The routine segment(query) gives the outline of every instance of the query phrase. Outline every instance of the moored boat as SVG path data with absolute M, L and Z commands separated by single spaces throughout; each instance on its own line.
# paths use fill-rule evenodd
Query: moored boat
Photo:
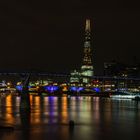
M 124 91 L 122 92 L 116 92 L 110 95 L 110 98 L 115 99 L 133 99 L 133 101 L 136 97 L 139 98 L 140 98 L 140 93 L 134 93 L 126 91 L 127 92 Z

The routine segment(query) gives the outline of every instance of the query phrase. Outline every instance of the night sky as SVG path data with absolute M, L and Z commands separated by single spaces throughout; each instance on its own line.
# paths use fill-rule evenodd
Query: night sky
M 82 61 L 84 37 L 84 30 L 85 22 L 86 18 L 90 18 L 92 26 L 92 35 L 93 61 L 95 69 L 95 74 L 98 75 L 102 73 L 103 67 L 103 62 L 107 62 L 114 60 L 130 64 L 134 63 L 134 60 L 140 62 L 140 11 L 139 4 L 135 2 L 131 1 L 131 2 L 120 0 L 106 0 L 102 1 L 98 0 L 53 0 L 49 1 L 45 0 L 34 0 L 30 3 L 29 0 L 24 0 L 23 2 L 15 0 L 1 0 L 0 3 L 0 65 L 0 70 L 30 70 L 28 69 L 37 70 L 42 70 L 44 71 L 62 73 L 71 71 L 71 70 L 80 68 Z

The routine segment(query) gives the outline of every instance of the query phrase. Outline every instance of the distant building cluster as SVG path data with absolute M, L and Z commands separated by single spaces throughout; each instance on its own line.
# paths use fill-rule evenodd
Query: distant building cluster
M 132 78 L 136 77 L 140 77 L 140 65 L 138 64 L 132 65 L 128 65 L 120 63 L 114 61 L 112 62 L 108 62 L 104 63 L 104 76 L 110 76 L 125 77 L 134 77 Z

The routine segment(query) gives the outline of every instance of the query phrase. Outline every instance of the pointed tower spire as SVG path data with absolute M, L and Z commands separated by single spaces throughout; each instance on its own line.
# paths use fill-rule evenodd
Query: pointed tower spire
M 90 24 L 90 20 L 88 19 L 86 19 L 86 24 L 85 29 L 86 33 L 87 31 L 90 32 L 91 31 Z
M 90 32 L 91 32 L 90 21 L 89 19 L 86 19 L 85 32 L 85 41 L 90 41 L 90 35 L 91 37 Z

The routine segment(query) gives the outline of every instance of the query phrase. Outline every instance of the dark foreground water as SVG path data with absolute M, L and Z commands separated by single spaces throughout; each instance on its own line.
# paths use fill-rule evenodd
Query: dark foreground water
M 30 98 L 32 106 L 31 107 L 31 114 L 20 114 L 19 109 L 20 97 L 13 96 L 9 96 L 5 97 L 0 97 L 0 126 L 7 125 L 14 126 L 14 131 L 10 130 L 0 130 L 0 140 L 51 140 L 56 139 L 54 140 L 60 139 L 65 140 L 65 139 L 88 140 L 107 140 L 105 139 L 113 140 L 117 140 L 121 139 L 128 140 L 140 140 L 140 102 L 137 102 L 129 100 L 123 100 L 123 101 L 107 99 L 100 99 L 97 97 L 73 97 L 69 98 L 65 97 L 45 97 L 31 96 Z M 69 127 L 69 121 L 74 119 L 75 124 L 74 128 Z

